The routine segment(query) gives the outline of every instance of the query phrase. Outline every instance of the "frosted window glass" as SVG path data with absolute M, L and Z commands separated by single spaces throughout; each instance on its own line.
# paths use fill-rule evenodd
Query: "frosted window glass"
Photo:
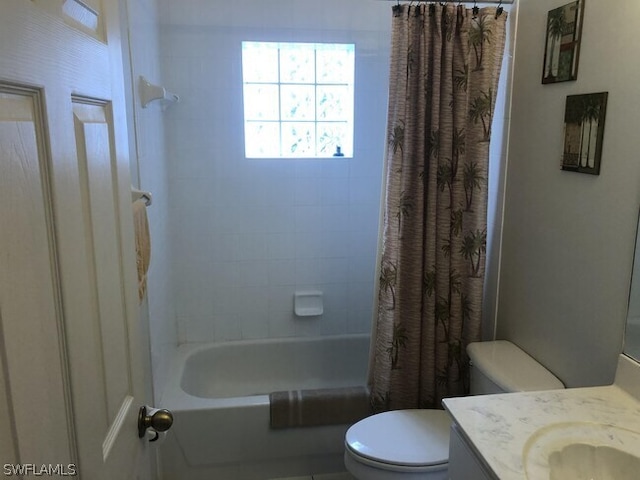
M 278 98 L 279 94 L 277 85 L 261 84 L 245 84 L 244 89 L 244 98 L 245 120 L 267 120 L 278 121 L 280 118 Z
M 328 157 L 333 156 L 336 151 L 337 147 L 341 147 L 342 152 L 352 152 L 353 148 L 351 140 L 352 133 L 347 122 L 317 122 L 317 139 L 318 149 L 317 156 L 322 157 Z
M 317 116 L 319 120 L 327 120 L 348 121 L 352 113 L 353 109 L 351 103 L 352 95 L 348 86 L 318 86 L 317 91 Z
M 355 44 L 280 43 L 274 42 L 242 42 L 243 85 L 245 124 L 245 155 L 251 158 L 296 157 L 331 157 L 339 150 L 346 157 L 353 157 L 353 130 Z
M 315 123 L 311 122 L 282 122 L 282 144 L 283 148 L 282 155 L 293 157 L 315 157 Z
M 353 46 L 345 46 L 349 48 L 343 48 L 337 49 L 330 45 L 317 49 L 317 74 L 316 79 L 317 83 L 325 83 L 352 84 L 354 79 L 354 63 L 355 52 Z
M 283 83 L 315 83 L 315 48 L 314 44 L 282 44 L 280 52 L 280 81 Z
M 283 85 L 281 88 L 281 114 L 283 120 L 315 120 L 315 87 L 302 85 Z
M 278 44 L 261 42 L 243 42 L 242 56 L 243 74 L 244 82 L 265 83 L 265 82 L 276 83 L 279 81 L 278 62 L 279 55 Z
M 245 153 L 247 158 L 276 158 L 281 156 L 280 151 L 280 122 L 245 122 L 245 137 L 248 139 L 245 144 Z

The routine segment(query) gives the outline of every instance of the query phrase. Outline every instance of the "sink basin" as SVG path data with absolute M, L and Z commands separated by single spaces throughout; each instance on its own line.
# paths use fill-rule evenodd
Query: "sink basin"
M 526 442 L 523 453 L 523 461 L 527 478 L 531 480 L 638 480 L 640 469 L 640 433 L 617 426 L 604 424 L 585 422 L 564 422 L 549 425 L 535 432 Z
M 637 479 L 640 473 L 640 458 L 615 448 L 601 445 L 597 446 L 581 443 L 577 443 L 566 446 L 559 451 L 551 453 L 549 459 L 550 473 L 549 480 L 580 479 L 607 480 L 632 480 Z

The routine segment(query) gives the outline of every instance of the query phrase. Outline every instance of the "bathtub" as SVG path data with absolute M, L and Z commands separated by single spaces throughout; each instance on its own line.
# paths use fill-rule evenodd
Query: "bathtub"
M 179 347 L 170 368 L 169 379 L 159 405 L 172 411 L 174 415 L 174 425 L 160 446 L 163 480 L 210 480 L 261 480 L 344 470 L 342 460 L 344 435 L 349 425 L 344 425 L 283 429 L 269 429 L 269 393 L 273 391 L 354 386 L 366 384 L 369 344 L 369 334 L 324 337 L 227 342 L 220 344 L 186 344 Z

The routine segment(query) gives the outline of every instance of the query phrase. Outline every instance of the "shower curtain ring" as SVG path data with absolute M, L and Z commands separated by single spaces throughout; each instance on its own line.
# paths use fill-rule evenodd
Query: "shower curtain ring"
M 500 0 L 497 8 L 495 17 L 496 19 L 503 13 L 504 9 L 502 6 L 502 0 Z
M 477 0 L 474 0 L 473 13 L 473 19 L 476 19 L 479 13 L 479 8 L 477 5 Z

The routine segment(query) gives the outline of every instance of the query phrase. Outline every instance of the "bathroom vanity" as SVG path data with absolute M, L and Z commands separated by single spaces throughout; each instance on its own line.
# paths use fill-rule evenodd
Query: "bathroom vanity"
M 617 480 L 636 479 L 640 468 L 640 364 L 621 354 L 614 384 L 609 386 L 451 398 L 443 402 L 453 421 L 451 436 L 449 476 L 451 480 L 481 480 L 488 479 L 511 480 L 562 478 L 567 480 L 581 478 L 578 472 L 598 468 L 605 473 L 596 478 Z
M 449 479 L 488 480 L 496 478 L 492 472 L 490 467 L 485 464 L 483 459 L 473 446 L 470 441 L 466 439 L 460 430 L 460 426 L 454 422 L 451 427 L 449 454 Z

